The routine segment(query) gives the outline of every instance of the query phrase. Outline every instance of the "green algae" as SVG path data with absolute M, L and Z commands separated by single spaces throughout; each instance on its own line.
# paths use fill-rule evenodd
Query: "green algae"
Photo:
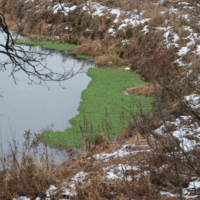
M 50 147 L 59 148 L 65 148 L 66 146 L 75 147 L 81 147 L 85 145 L 85 141 L 84 138 L 87 138 L 92 143 L 94 142 L 94 138 L 102 133 L 104 133 L 107 137 L 111 139 L 118 136 L 127 126 L 130 119 L 131 121 L 130 112 L 135 113 L 139 112 L 139 104 L 143 106 L 146 111 L 150 111 L 153 98 L 148 97 L 144 97 L 132 95 L 126 95 L 123 91 L 130 87 L 146 83 L 138 78 L 140 76 L 131 72 L 125 72 L 113 70 L 109 70 L 96 68 L 90 68 L 87 73 L 92 79 L 88 86 L 86 90 L 83 91 L 81 97 L 83 101 L 81 101 L 78 110 L 80 113 L 69 121 L 72 127 L 68 128 L 64 131 L 59 131 L 55 132 L 51 131 L 44 131 L 41 135 L 41 141 L 48 144 Z

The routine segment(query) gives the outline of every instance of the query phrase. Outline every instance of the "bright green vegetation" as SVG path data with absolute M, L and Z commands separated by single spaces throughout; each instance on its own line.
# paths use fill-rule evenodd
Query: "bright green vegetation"
M 46 142 L 49 146 L 59 148 L 65 147 L 68 145 L 72 147 L 79 147 L 85 145 L 83 134 L 92 142 L 96 135 L 100 135 L 103 131 L 108 138 L 113 138 L 119 135 L 127 126 L 130 116 L 129 111 L 135 113 L 139 111 L 138 105 L 141 104 L 150 111 L 151 107 L 151 103 L 153 98 L 142 97 L 131 95 L 126 95 L 123 91 L 127 88 L 132 87 L 139 84 L 144 84 L 145 82 L 139 79 L 139 75 L 128 72 L 109 70 L 94 68 L 90 68 L 87 73 L 88 76 L 92 77 L 92 80 L 89 84 L 86 90 L 83 91 L 81 98 L 84 100 L 80 102 L 78 110 L 80 113 L 75 117 L 69 120 L 69 121 L 73 126 L 69 128 L 62 132 L 60 131 L 55 132 L 51 131 L 49 132 L 45 130 L 42 134 L 41 141 Z M 80 132 L 80 126 L 83 129 Z
M 21 44 L 29 46 L 39 46 L 55 50 L 63 51 L 68 50 L 73 50 L 77 47 L 79 46 L 72 44 L 57 44 L 51 41 L 33 42 L 35 41 L 27 41 L 19 39 L 16 42 L 16 44 L 20 44 L 21 46 Z
M 77 57 L 77 58 L 86 59 L 92 59 L 94 57 L 86 55 L 82 55 L 78 54 Z

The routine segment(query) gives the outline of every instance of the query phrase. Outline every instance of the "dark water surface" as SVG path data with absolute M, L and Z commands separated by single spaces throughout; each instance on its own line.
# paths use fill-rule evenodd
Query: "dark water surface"
M 89 67 L 94 67 L 86 63 L 82 60 L 79 60 L 70 55 L 66 52 L 60 52 L 54 51 L 51 55 L 47 57 L 46 62 L 48 67 L 58 72 L 62 72 L 63 68 L 69 70 L 72 68 L 76 71 L 80 69 L 84 63 L 84 72 L 78 74 L 72 78 L 63 82 L 62 85 L 68 89 L 62 89 L 58 82 L 47 82 L 49 89 L 45 86 L 42 86 L 35 84 L 30 85 L 27 75 L 24 72 L 20 71 L 15 74 L 18 80 L 16 85 L 15 83 L 10 75 L 12 66 L 10 65 L 5 72 L 0 72 L 0 90 L 3 96 L 0 100 L 0 144 L 3 148 L 0 149 L 0 158 L 3 153 L 7 153 L 9 149 L 8 141 L 15 139 L 18 144 L 19 150 L 22 149 L 22 145 L 24 141 L 23 136 L 25 130 L 31 130 L 31 132 L 40 133 L 49 126 L 54 130 L 58 130 L 62 131 L 71 125 L 67 121 L 78 114 L 77 109 L 81 100 L 81 93 L 87 86 L 91 79 L 85 73 Z M 39 47 L 32 47 L 22 46 L 26 50 L 35 50 L 38 52 L 47 52 L 47 50 Z M 0 44 L 5 41 L 3 35 L 0 35 Z M 0 60 L 6 59 L 0 53 Z M 56 154 L 55 149 L 47 150 Z

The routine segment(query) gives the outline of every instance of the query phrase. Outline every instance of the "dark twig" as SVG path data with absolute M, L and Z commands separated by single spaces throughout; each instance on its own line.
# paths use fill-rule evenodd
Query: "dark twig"
M 156 86 L 155 80 L 152 72 L 149 60 L 146 49 L 144 39 L 142 34 L 142 30 L 140 17 L 139 4 L 139 0 L 137 0 L 137 9 L 139 18 L 140 32 L 142 40 L 143 49 L 145 54 L 146 60 L 146 65 L 150 74 L 151 78 L 153 84 L 156 97 L 156 98 L 158 105 L 162 121 L 164 125 L 164 127 L 167 133 L 168 137 L 168 138 L 173 155 L 175 166 L 176 172 L 179 188 L 180 199 L 182 200 L 183 199 L 182 194 L 182 188 L 181 184 L 179 171 L 178 167 L 178 163 L 176 157 L 174 149 L 174 146 L 171 140 L 171 135 L 165 120 L 164 117 L 163 112 L 160 101 L 158 93 Z

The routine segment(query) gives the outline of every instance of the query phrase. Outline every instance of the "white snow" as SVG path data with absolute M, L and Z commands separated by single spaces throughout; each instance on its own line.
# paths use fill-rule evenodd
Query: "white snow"
M 169 192 L 160 191 L 160 194 L 163 195 L 173 197 L 179 197 L 179 195 L 175 194 L 177 195 L 175 195 Z M 183 195 L 184 198 L 197 198 L 198 196 L 197 195 L 193 196 L 187 196 Z M 184 190 L 184 189 L 183 188 L 183 190 Z
M 200 181 L 193 181 L 189 183 L 188 189 L 195 189 L 196 190 L 200 188 Z
M 109 30 L 108 28 L 108 33 L 112 33 L 110 34 L 114 36 L 116 35 L 116 33 L 115 29 L 111 28 Z
M 123 91 L 123 92 L 125 95 L 129 95 L 129 94 L 127 91 Z
M 97 11 L 95 11 L 92 15 L 93 19 L 95 16 L 104 16 L 106 14 L 102 12 L 106 9 L 102 6 L 103 8 L 104 9 L 99 9 L 98 7 Z
M 166 192 L 160 191 L 161 195 L 163 195 L 173 197 L 178 197 L 178 196 L 173 194 L 169 192 Z
M 122 164 L 118 164 L 117 166 L 111 165 L 113 166 L 109 166 L 105 168 L 103 168 L 104 172 L 105 170 L 107 174 L 107 178 L 110 179 L 122 179 L 124 178 L 123 173 L 127 170 L 139 170 L 141 169 L 137 166 L 126 165 Z M 139 178 L 139 175 L 135 176 L 133 177 Z M 128 177 L 128 180 L 131 180 L 131 177 Z
M 16 199 L 14 197 L 13 200 L 30 200 L 32 199 L 22 196 Z
M 166 45 L 168 49 L 171 45 L 173 45 L 176 47 L 179 47 L 179 44 L 175 43 L 179 38 L 179 36 L 175 33 L 172 32 L 173 28 L 170 26 L 166 27 L 156 27 L 157 30 L 163 30 L 165 32 L 163 36 L 164 36 L 165 45 Z M 171 41 L 173 41 L 173 43 L 169 42 L 169 36 L 173 36 L 175 38 Z
M 186 66 L 186 64 L 182 61 L 182 57 L 180 58 L 179 58 L 173 62 L 176 63 L 177 63 L 181 66 Z
M 56 194 L 57 187 L 53 186 L 55 185 L 50 185 L 50 188 L 46 191 L 46 195 L 47 197 L 51 197 L 52 195 Z
M 52 40 L 60 40 L 61 38 L 59 36 L 55 36 Z
M 126 19 L 122 20 L 123 23 L 118 27 L 119 31 L 121 29 L 123 29 L 129 25 L 129 24 L 133 26 L 131 27 L 134 27 L 140 24 L 141 23 L 142 24 L 150 20 L 151 20 L 151 18 L 145 19 L 141 19 L 139 22 L 139 18 L 138 15 L 136 15 L 131 19 Z
M 130 70 L 130 67 L 127 67 L 123 70 L 128 71 Z
M 87 173 L 85 173 L 82 171 L 78 173 L 72 178 L 73 181 L 77 181 L 82 183 L 86 176 L 87 175 L 89 174 Z
M 188 102 L 190 107 L 194 109 L 196 109 L 200 108 L 200 96 L 196 94 L 192 94 L 192 95 L 185 96 L 185 98 L 184 99 Z
M 65 7 L 64 5 L 66 4 L 62 3 L 64 4 L 59 5 L 61 4 L 53 5 L 55 6 L 51 9 L 53 9 L 53 13 L 56 14 L 57 14 L 58 10 L 62 10 L 60 11 L 63 12 L 65 15 L 66 17 L 68 14 L 68 12 L 73 11 L 78 7 L 75 5 L 71 7 Z M 63 6 L 64 11 L 62 9 Z
M 173 7 L 169 9 L 169 13 L 177 13 L 178 9 Z
M 200 55 L 200 45 L 197 45 L 196 48 L 195 52 L 194 50 L 193 53 L 195 53 L 196 55 Z
M 185 196 L 183 197 L 190 198 L 197 198 L 198 196 L 199 195 L 191 196 L 190 193 L 191 195 L 191 191 L 194 191 L 192 192 L 199 190 L 200 186 L 200 181 L 195 177 L 191 177 L 194 178 L 198 180 L 192 181 L 190 182 L 188 187 L 187 188 L 183 188 L 183 194 L 185 195 L 189 195 L 190 196 Z
M 142 31 L 142 33 L 143 31 L 145 35 L 149 32 L 148 27 L 148 25 L 145 25 Z
M 185 15 L 179 15 L 178 18 L 184 18 L 188 21 L 190 21 L 189 16 L 188 14 L 183 14 Z
M 26 3 L 30 1 L 31 0 L 27 0 L 24 2 Z M 32 0 L 31 1 L 31 2 L 35 2 L 36 1 Z
M 177 42 L 178 39 L 179 41 L 179 37 L 177 33 L 173 33 L 174 38 L 173 41 L 173 42 Z
M 180 2 L 176 5 L 189 5 L 189 3 L 187 2 Z
M 122 46 L 123 45 L 130 44 L 130 40 L 125 39 L 121 41 Z
M 108 153 L 103 153 L 97 154 L 93 156 L 94 158 L 104 160 L 105 162 L 108 161 L 111 156 L 113 156 L 113 158 L 124 157 L 122 156 L 128 155 L 131 153 L 125 150 L 127 149 L 124 149 L 128 146 L 127 145 L 123 145 L 122 148 L 119 149 L 119 150 L 109 154 L 110 153 L 106 154 Z M 134 151 L 134 153 L 139 153 L 135 151 Z
M 190 49 L 187 47 L 182 47 L 178 52 L 177 54 L 180 56 L 182 56 L 188 53 Z
M 168 126 L 169 125 L 173 125 L 177 127 L 177 130 L 169 132 L 172 134 L 172 135 L 180 139 L 180 145 L 183 150 L 187 152 L 195 148 L 200 144 L 195 141 L 196 140 L 191 140 L 186 137 L 188 135 L 194 135 L 194 133 L 196 133 L 199 127 L 197 124 L 190 124 L 190 127 L 185 126 L 187 125 L 182 125 L 181 123 L 182 119 L 185 120 L 190 120 L 191 116 L 180 116 L 182 117 L 178 118 L 173 122 L 166 122 Z M 164 125 L 162 125 L 162 126 L 154 131 L 156 133 L 162 135 L 164 134 Z M 200 140 L 200 134 L 196 135 Z M 186 98 L 186 99 L 190 99 L 188 95 Z M 195 103 L 197 102 L 195 101 L 194 101 Z M 198 99 L 200 99 L 199 97 Z
M 122 11 L 118 8 L 119 9 L 111 9 L 111 12 L 110 13 L 114 15 L 116 15 L 116 17 L 114 21 L 114 23 L 117 23 L 119 18 L 119 16 L 120 16 Z

